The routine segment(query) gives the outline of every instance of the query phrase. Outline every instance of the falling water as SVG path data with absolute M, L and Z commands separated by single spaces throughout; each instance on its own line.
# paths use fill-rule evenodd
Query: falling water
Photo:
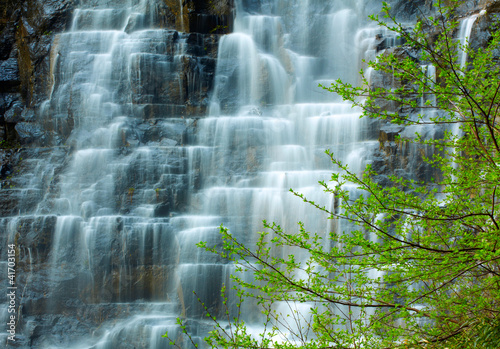
M 479 15 L 475 14 L 469 17 L 468 17 L 461 21 L 458 34 L 458 57 L 457 62 L 459 66 L 459 74 L 463 76 L 463 72 L 467 69 L 467 65 L 468 55 L 467 51 L 472 30 L 474 24 L 478 16 Z M 455 122 L 451 127 L 451 134 L 457 137 L 463 135 L 460 122 Z M 456 170 L 458 169 L 458 165 L 453 161 L 452 167 Z M 455 148 L 448 150 L 455 155 Z
M 194 247 L 198 240 L 220 245 L 219 227 L 222 223 L 238 238 L 251 244 L 264 219 L 277 222 L 285 229 L 295 229 L 299 218 L 311 232 L 325 233 L 332 229 L 331 221 L 287 192 L 290 187 L 322 206 L 333 207 L 333 197 L 325 196 L 317 182 L 329 179 L 334 169 L 324 151 L 330 148 L 338 159 L 349 164 L 353 171 L 361 171 L 379 145 L 376 130 L 360 117 L 360 112 L 318 87 L 340 78 L 355 83 L 362 59 L 376 55 L 379 29 L 366 28 L 364 9 L 377 1 L 293 0 L 236 1 L 235 32 L 220 38 L 214 86 L 208 116 L 197 119 L 184 117 L 185 106 L 175 103 L 184 97 L 187 90 L 180 88 L 183 64 L 187 58 L 187 34 L 154 27 L 157 0 L 129 0 L 126 6 L 114 0 L 82 1 L 74 13 L 70 31 L 60 34 L 51 57 L 53 81 L 51 97 L 39 110 L 42 121 L 67 137 L 66 144 L 72 151 L 54 190 L 48 191 L 35 210 L 21 217 L 0 221 L 10 237 L 16 236 L 16 226 L 27 220 L 40 232 L 48 232 L 48 252 L 33 257 L 34 262 L 44 260 L 41 274 L 48 288 L 42 292 L 49 301 L 39 300 L 47 319 L 26 313 L 35 329 L 38 323 L 66 329 L 66 334 L 46 333 L 35 338 L 39 348 L 166 348 L 169 344 L 160 336 L 167 331 L 174 337 L 178 334 L 175 317 L 187 318 L 198 342 L 213 325 L 203 319 L 203 309 L 195 298 L 200 297 L 213 312 L 221 308 L 220 289 L 235 267 Z M 258 315 L 244 308 L 250 326 L 259 324 Z M 53 167 L 43 171 L 45 177 L 59 176 Z M 275 305 L 283 313 L 290 311 L 284 303 Z M 194 78 L 189 90 L 202 89 Z M 83 324 L 65 319 L 93 319 Z
M 330 178 L 332 167 L 323 151 L 333 149 L 337 157 L 350 165 L 354 171 L 360 171 L 378 144 L 376 137 L 359 115 L 359 111 L 317 88 L 319 83 L 326 84 L 338 78 L 354 79 L 364 53 L 376 50 L 373 30 L 367 28 L 361 36 L 356 31 L 363 25 L 359 21 L 360 12 L 354 3 L 288 1 L 288 5 L 299 10 L 292 12 L 280 2 L 262 2 L 260 7 L 253 7 L 241 1 L 236 4 L 235 32 L 222 38 L 220 42 L 215 88 L 209 116 L 198 121 L 196 133 L 187 148 L 191 188 L 196 188 L 189 196 L 196 222 L 189 216 L 190 224 L 177 235 L 182 250 L 200 240 L 209 241 L 209 245 L 218 244 L 218 224 L 223 223 L 241 241 L 252 244 L 256 232 L 262 229 L 262 220 L 275 221 L 286 229 L 295 229 L 300 218 L 309 230 L 322 233 L 331 231 L 332 227 L 325 216 L 290 195 L 288 189 L 293 188 L 322 206 L 332 207 L 332 197 L 324 196 L 317 182 Z M 233 268 L 199 252 L 188 250 L 191 258 L 178 260 L 177 273 L 183 290 L 194 288 L 201 299 L 209 302 L 209 310 L 216 311 L 210 295 L 218 296 L 217 291 Z M 258 332 L 260 320 L 250 307 L 244 307 L 243 311 L 250 328 Z M 292 312 L 289 304 L 275 303 L 276 310 L 284 314 Z M 324 36 L 311 38 L 311 27 L 323 32 Z M 287 254 L 294 253 L 298 259 L 307 257 L 296 251 L 282 251 Z M 304 315 L 311 305 L 296 305 Z M 195 314 L 200 310 L 192 305 L 188 312 Z M 184 297 L 185 304 L 196 300 L 191 298 Z M 332 27 L 332 20 L 344 19 Z M 185 219 L 181 216 L 173 220 Z
M 473 15 L 468 17 L 461 22 L 458 36 L 459 38 L 459 58 L 458 62 L 461 70 L 465 69 L 467 62 L 468 55 L 467 54 L 466 48 L 468 45 L 474 23 L 479 15 Z

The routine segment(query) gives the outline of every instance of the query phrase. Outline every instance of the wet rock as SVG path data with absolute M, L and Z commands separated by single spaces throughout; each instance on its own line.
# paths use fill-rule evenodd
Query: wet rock
M 0 165 L 0 179 L 6 179 L 7 177 L 12 175 L 13 173 L 14 168 L 12 164 L 8 163 L 7 163 Z
M 492 32 L 498 29 L 492 24 L 496 23 L 497 19 L 500 14 L 500 2 L 496 0 L 487 0 L 485 1 L 481 1 L 479 5 L 479 14 L 472 29 L 469 44 L 471 48 L 475 49 L 486 46 L 491 39 L 492 35 Z M 500 57 L 500 50 L 496 50 L 499 52 L 495 52 L 496 56 Z
M 21 121 L 22 119 L 22 115 L 24 108 L 24 106 L 19 102 L 17 102 L 5 112 L 4 117 L 5 122 L 10 123 L 17 123 Z
M 18 211 L 17 207 L 19 202 L 17 195 L 17 191 L 10 189 L 8 183 L 6 188 L 3 187 L 7 185 L 3 182 L 0 192 L 0 215 L 3 217 L 7 217 L 16 215 Z
M 135 31 L 140 30 L 145 28 L 144 21 L 144 16 L 141 14 L 131 14 L 125 27 L 125 32 L 129 34 Z
M 22 121 L 31 122 L 35 121 L 35 111 L 32 109 L 24 108 L 22 111 L 21 115 L 21 119 Z
M 29 6 L 21 7 L 21 16 L 16 33 L 16 44 L 18 48 L 18 61 L 21 78 L 21 92 L 28 106 L 34 106 L 46 99 L 49 92 L 50 78 L 50 59 L 49 55 L 54 34 L 64 30 L 67 26 L 71 17 L 73 2 L 69 0 L 48 0 L 46 1 L 36 0 L 29 3 Z
M 187 38 L 187 43 L 188 45 L 186 49 L 188 54 L 199 57 L 209 58 L 213 59 L 211 63 L 213 65 L 210 69 L 215 70 L 215 60 L 217 56 L 219 40 L 219 35 L 207 35 L 196 33 L 191 33 Z
M 391 15 L 395 16 L 398 20 L 405 21 L 413 21 L 416 17 L 429 15 L 435 9 L 433 6 L 433 1 L 429 0 L 403 1 L 396 0 L 392 0 L 387 2 L 391 5 Z
M 22 218 L 18 221 L 17 228 L 19 235 L 18 244 L 25 249 L 19 253 L 19 260 L 23 262 L 23 266 L 29 269 L 31 263 L 47 263 L 51 245 L 52 245 L 53 232 L 58 218 L 52 214 L 47 216 L 27 216 Z
M 171 205 L 169 202 L 165 202 L 155 206 L 154 211 L 154 215 L 157 217 L 168 217 L 171 212 Z
M 125 85 L 124 62 L 117 62 L 112 79 L 119 87 L 115 101 L 123 106 L 118 115 L 111 111 L 103 117 L 131 116 L 138 115 L 138 119 L 121 126 L 116 154 L 124 159 L 113 171 L 116 181 L 113 195 L 105 192 L 103 183 L 96 183 L 96 194 L 76 209 L 86 222 L 125 212 L 150 212 L 156 222 L 146 229 L 144 224 L 115 222 L 110 229 L 104 223 L 95 230 L 99 233 L 88 240 L 92 257 L 78 253 L 71 239 L 82 238 L 83 232 L 78 228 L 65 231 L 57 226 L 67 217 L 55 214 L 73 214 L 67 200 L 61 199 L 61 182 L 74 157 L 60 147 L 47 148 L 45 153 L 33 145 L 64 145 L 77 121 L 84 116 L 80 107 L 89 92 L 76 86 L 81 82 L 76 76 L 69 88 L 70 92 L 58 105 L 44 104 L 43 114 L 40 107 L 63 77 L 57 69 L 68 57 L 56 35 L 68 28 L 72 6 L 78 2 L 103 6 L 107 4 L 124 5 L 119 0 L 32 0 L 19 2 L 15 26 L 1 27 L 0 45 L 0 79 L 17 83 L 14 90 L 0 82 L 1 137 L 6 138 L 4 123 L 9 125 L 12 137 L 26 147 L 17 157 L 19 161 L 1 161 L 0 217 L 8 217 L 18 244 L 23 247 L 19 252 L 19 284 L 27 285 L 22 304 L 24 335 L 19 347 L 70 347 L 74 338 L 88 336 L 91 328 L 99 336 L 99 327 L 103 321 L 116 320 L 133 312 L 135 305 L 104 304 L 108 302 L 158 299 L 164 301 L 170 285 L 175 284 L 173 269 L 177 259 L 172 234 L 166 231 L 159 235 L 156 228 L 187 206 L 186 154 L 181 147 L 189 120 L 182 117 L 205 115 L 213 84 L 219 37 L 216 33 L 226 32 L 231 13 L 228 0 L 212 2 L 217 7 L 207 8 L 207 1 L 186 1 L 186 27 L 192 27 L 190 35 L 167 29 L 164 39 L 151 43 L 150 50 L 137 63 L 144 79 L 134 81 L 132 94 Z M 163 16 L 164 23 L 148 23 L 144 16 L 130 16 L 125 31 L 132 36 L 146 26 L 172 28 L 180 22 L 166 7 L 149 8 L 146 15 Z M 89 54 L 87 59 L 75 60 L 73 68 L 80 72 L 95 64 L 95 55 Z M 69 238 L 69 245 L 54 254 L 54 245 L 66 243 Z M 50 63 L 58 52 L 57 65 L 51 69 Z M 151 154 L 144 150 L 143 144 L 151 145 Z M 63 235 L 68 231 L 75 234 L 69 237 Z M 99 198 L 104 195 L 110 196 L 104 201 Z M 164 68 L 171 64 L 173 71 Z M 1 225 L 0 230 L 5 231 L 6 225 Z
M 231 32 L 233 25 L 233 18 L 232 14 L 233 6 L 233 0 L 215 0 L 211 1 L 201 0 L 188 0 L 181 3 L 176 0 L 164 0 L 165 4 L 175 16 L 175 28 L 180 31 L 185 32 L 194 32 L 208 34 L 222 34 Z
M 186 54 L 172 61 L 172 57 L 177 49 L 179 33 L 170 31 L 165 31 L 166 44 L 164 48 L 165 54 L 151 54 L 140 56 L 131 65 L 140 72 L 130 80 L 119 82 L 125 92 L 129 84 L 131 89 L 132 113 L 141 119 L 157 119 L 184 116 L 200 116 L 205 113 L 212 88 L 215 71 L 215 59 L 210 57 L 216 54 L 218 40 L 212 37 L 199 34 L 182 35 L 183 39 L 187 39 Z
M 17 59 L 13 58 L 8 59 L 0 62 L 0 93 L 12 92 L 16 92 L 21 83 L 20 79 L 19 69 Z
M 47 141 L 47 135 L 39 125 L 32 123 L 23 122 L 16 124 L 15 129 L 17 133 L 19 138 L 19 142 L 24 145 L 29 144 L 36 142 L 37 144 L 44 145 Z
M 404 128 L 403 126 L 396 125 L 392 124 L 388 124 L 380 128 L 379 138 L 379 142 L 394 141 L 395 141 L 397 136 L 399 135 Z
M 21 103 L 21 96 L 17 93 L 0 93 L 0 114 L 4 114 L 14 103 Z
M 195 32 L 206 34 L 224 34 L 229 32 L 232 26 L 231 17 L 226 15 L 218 16 L 220 15 L 214 15 L 198 13 L 195 13 L 190 15 L 189 19 L 190 23 L 190 31 Z

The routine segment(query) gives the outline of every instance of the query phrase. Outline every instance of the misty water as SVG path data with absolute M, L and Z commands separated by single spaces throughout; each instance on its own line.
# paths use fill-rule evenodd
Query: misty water
M 60 176 L 56 190 L 42 198 L 35 211 L 20 211 L 20 216 L 1 219 L 1 225 L 12 238 L 20 224 L 32 224 L 33 230 L 52 224 L 50 252 L 44 268 L 39 271 L 47 281 L 45 314 L 58 314 L 67 291 L 79 295 L 74 314 L 64 314 L 71 318 L 103 315 L 102 323 L 94 328 L 61 330 L 60 334 L 47 335 L 39 345 L 46 348 L 168 348 L 168 341 L 160 337 L 167 331 L 175 338 L 179 333 L 174 319 L 181 316 L 189 321 L 194 340 L 199 342 L 214 325 L 205 319 L 199 296 L 214 313 L 221 309 L 220 289 L 228 280 L 235 266 L 196 247 L 198 241 L 220 246 L 219 227 L 223 224 L 239 239 L 250 245 L 266 219 L 294 232 L 300 219 L 310 232 L 324 233 L 346 227 L 332 225 L 325 215 L 289 193 L 290 187 L 323 206 L 334 210 L 334 198 L 324 194 L 317 181 L 329 179 L 334 168 L 324 150 L 329 149 L 355 172 L 361 171 L 379 146 L 378 130 L 370 120 L 360 119 L 360 111 L 320 87 L 340 78 L 356 85 L 363 60 L 374 59 L 381 36 L 391 43 L 395 39 L 367 22 L 367 16 L 378 11 L 381 2 L 365 0 L 235 0 L 234 32 L 220 38 L 215 76 L 207 114 L 201 118 L 173 116 L 180 107 L 172 103 L 169 96 L 149 87 L 152 80 L 177 85 L 188 48 L 186 33 L 156 27 L 157 0 L 128 0 L 126 7 L 120 0 L 81 1 L 74 13 L 70 30 L 57 36 L 51 55 L 52 93 L 39 112 L 41 121 L 70 136 L 64 145 L 71 148 L 71 155 L 62 173 L 55 173 L 51 157 L 42 159 L 26 179 L 25 191 L 40 190 L 47 177 Z M 146 142 L 141 135 L 140 123 L 153 110 L 155 136 Z M 260 320 L 253 307 L 243 307 L 243 316 L 258 333 Z M 206 87 L 198 76 L 187 76 L 190 94 Z M 284 303 L 275 305 L 284 314 L 290 311 Z M 29 257 L 35 266 L 38 257 L 28 250 Z M 182 132 L 182 141 L 170 136 Z M 284 254 L 298 251 L 279 251 Z

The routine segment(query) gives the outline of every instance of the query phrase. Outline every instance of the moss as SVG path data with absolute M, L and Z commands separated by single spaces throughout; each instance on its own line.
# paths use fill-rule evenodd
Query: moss
M 225 23 L 232 13 L 233 4 L 233 0 L 182 0 L 182 9 L 180 0 L 164 0 L 165 5 L 169 8 L 169 10 L 175 17 L 175 29 L 179 31 L 190 32 L 196 32 L 200 29 L 197 26 L 196 21 L 197 15 L 201 15 L 217 17 Z M 207 33 L 228 33 L 230 25 L 220 24 L 218 27 L 206 30 Z
M 0 149 L 18 149 L 22 146 L 16 141 L 15 141 L 7 139 L 2 139 L 4 140 L 0 140 Z
M 179 31 L 190 32 L 189 23 L 189 13 L 195 10 L 195 9 L 191 2 L 182 1 L 182 9 L 181 6 L 181 2 L 178 0 L 163 0 L 175 17 L 175 29 Z M 182 12 L 182 18 L 180 17 Z

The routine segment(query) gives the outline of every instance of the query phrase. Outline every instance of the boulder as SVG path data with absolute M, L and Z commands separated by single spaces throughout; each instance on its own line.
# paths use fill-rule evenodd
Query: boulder
M 4 115 L 4 119 L 6 123 L 17 123 L 21 121 L 24 108 L 23 110 L 23 105 L 18 101 L 11 107 L 6 111 Z
M 39 125 L 33 123 L 21 122 L 15 125 L 15 129 L 17 133 L 19 138 L 19 142 L 24 145 L 30 144 L 36 141 L 39 144 L 45 144 L 47 140 L 47 135 Z

